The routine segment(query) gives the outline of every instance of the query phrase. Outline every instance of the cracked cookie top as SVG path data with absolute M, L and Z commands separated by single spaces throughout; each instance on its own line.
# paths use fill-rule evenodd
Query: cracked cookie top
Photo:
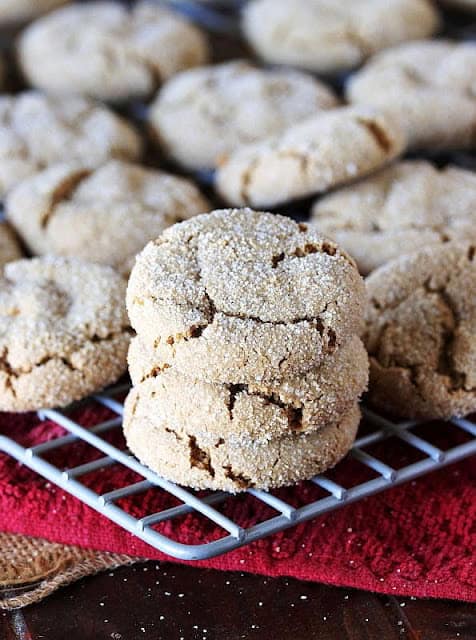
M 132 126 L 107 108 L 87 99 L 73 96 L 64 97 L 48 96 L 33 91 L 11 96 L 0 96 L 0 135 L 2 142 L 0 153 L 0 197 L 4 196 L 8 190 L 30 175 L 55 163 L 67 160 L 81 161 L 88 166 L 96 166 L 112 158 L 135 159 L 140 155 L 142 146 L 139 136 Z
M 193 368 L 195 376 L 211 381 L 240 382 L 277 379 L 286 373 L 300 373 L 312 368 L 347 338 L 359 330 L 365 299 L 364 285 L 352 260 L 332 242 L 285 217 L 245 209 L 216 211 L 170 227 L 155 242 L 149 243 L 138 257 L 129 281 L 127 300 L 129 314 L 133 327 L 155 351 L 158 366 L 174 366 L 187 373 Z
M 7 263 L 0 281 L 0 410 L 21 411 L 37 409 L 48 406 L 65 405 L 113 382 L 125 371 L 129 336 L 128 321 L 124 303 L 125 282 L 111 267 L 90 264 L 73 259 L 45 257 Z
M 22 256 L 21 250 L 13 232 L 6 222 L 0 220 L 0 273 L 5 264 L 11 261 L 16 260 Z
M 370 60 L 361 70 L 351 77 L 346 88 L 347 97 L 352 103 L 372 104 L 385 109 L 400 123 L 406 133 L 410 149 L 445 149 L 474 147 L 476 123 L 476 44 L 472 42 L 461 43 L 443 40 L 429 40 L 406 43 L 380 53 Z
M 22 23 L 68 3 L 72 0 L 3 0 L 0 4 L 0 25 L 9 25 Z
M 361 272 L 366 274 L 392 259 L 421 248 L 454 240 L 476 239 L 476 173 L 450 166 L 440 170 L 427 161 L 401 161 L 356 184 L 346 187 L 320 199 L 312 209 L 312 220 L 319 231 L 331 237 L 350 253 L 356 261 Z
M 353 180 L 383 166 L 402 152 L 406 142 L 399 125 L 383 111 L 361 106 L 339 108 L 324 112 L 289 128 L 282 133 L 258 143 L 244 146 L 223 160 L 216 174 L 216 189 L 232 205 L 273 206 L 295 199 L 326 191 L 336 186 Z
M 393 261 L 373 272 L 367 280 L 370 301 L 366 319 L 365 342 L 369 352 L 371 368 L 369 398 L 378 407 L 406 417 L 437 418 L 463 415 L 476 410 L 476 246 L 469 243 L 450 243 L 443 246 L 428 248 Z
M 330 0 L 251 0 L 243 12 L 243 29 L 246 37 L 259 55 L 270 62 L 302 67 L 317 72 L 326 73 L 349 69 L 360 64 L 373 53 L 403 41 L 427 37 L 436 31 L 439 23 L 438 15 L 431 3 L 425 0 Z
M 260 69 L 242 60 L 182 72 L 167 82 L 152 105 L 149 114 L 149 120 L 159 141 L 168 154 L 181 164 L 191 169 L 204 169 L 214 167 L 222 157 L 244 144 L 252 143 L 275 134 L 323 109 L 328 109 L 337 106 L 337 99 L 329 88 L 311 76 L 291 69 L 285 70 Z
M 223 435 L 235 445 L 269 440 L 295 433 L 309 433 L 337 420 L 353 406 L 366 388 L 368 375 L 368 362 L 367 353 L 360 339 L 356 336 L 352 337 L 314 369 L 304 374 L 286 377 L 273 383 L 227 384 L 211 384 L 180 373 L 173 367 L 161 370 L 157 369 L 153 350 L 147 348 L 137 335 L 132 340 L 128 356 L 129 370 L 133 384 L 153 391 L 154 415 L 171 429 L 183 434 L 187 432 L 202 439 L 210 438 L 214 442 Z
M 209 209 L 208 203 L 193 184 L 185 179 L 162 172 L 121 161 L 113 160 L 96 169 L 89 169 L 83 164 L 65 162 L 49 168 L 24 181 L 10 192 L 5 205 L 8 218 L 33 253 L 75 256 L 94 262 L 112 265 L 125 274 L 129 273 L 136 255 L 148 241 L 157 237 L 167 226 Z
M 59 93 L 72 92 L 112 101 L 149 96 L 160 83 L 178 71 L 203 64 L 208 60 L 208 49 L 205 37 L 201 31 L 179 15 L 164 8 L 153 2 L 142 0 L 129 9 L 117 2 L 108 1 L 74 5 L 59 10 L 38 20 L 27 28 L 20 37 L 18 45 L 18 58 L 24 74 L 32 85 L 47 91 Z

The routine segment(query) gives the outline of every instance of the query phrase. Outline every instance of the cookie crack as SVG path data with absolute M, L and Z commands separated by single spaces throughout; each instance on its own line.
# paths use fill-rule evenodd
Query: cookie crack
M 392 140 L 382 126 L 375 120 L 369 119 L 362 117 L 357 117 L 356 122 L 366 129 L 373 138 L 378 147 L 386 154 L 391 153 L 393 146 Z
M 64 179 L 57 185 L 51 194 L 48 206 L 43 213 L 39 222 L 40 226 L 43 230 L 46 229 L 54 215 L 57 207 L 60 203 L 64 203 L 73 199 L 75 193 L 84 180 L 90 176 L 92 170 L 86 169 L 82 169 Z
M 249 385 L 243 384 L 233 384 L 227 386 L 229 393 L 227 405 L 230 420 L 234 420 L 234 409 L 236 402 L 237 396 L 242 393 L 262 399 L 268 405 L 272 405 L 276 407 L 283 413 L 287 420 L 289 429 L 295 433 L 303 429 L 303 407 L 299 405 L 285 403 L 277 393 L 267 394 L 260 392 L 251 390 Z
M 197 444 L 197 440 L 195 436 L 188 435 L 189 457 L 190 464 L 192 468 L 197 468 L 200 470 L 204 471 L 213 478 L 215 477 L 215 471 L 211 463 L 211 459 L 209 453 L 203 449 Z
M 234 471 L 232 465 L 226 465 L 222 467 L 225 473 L 225 477 L 231 480 L 241 489 L 246 489 L 250 488 L 254 486 L 254 484 L 249 477 L 242 473 Z

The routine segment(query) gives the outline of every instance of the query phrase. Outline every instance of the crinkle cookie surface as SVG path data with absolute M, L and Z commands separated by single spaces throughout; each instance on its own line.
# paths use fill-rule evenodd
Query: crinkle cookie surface
M 304 374 L 287 377 L 274 383 L 234 384 L 212 384 L 178 373 L 173 367 L 159 371 L 152 352 L 137 335 L 132 340 L 128 355 L 129 371 L 134 385 L 141 385 L 145 380 L 154 400 L 154 415 L 170 427 L 184 430 L 189 429 L 206 440 L 207 436 L 215 441 L 220 436 L 226 436 L 230 442 L 248 444 L 259 440 L 264 441 L 295 433 L 309 433 L 338 420 L 351 409 L 366 388 L 368 376 L 368 360 L 366 351 L 357 335 L 352 337 L 314 369 Z
M 467 243 L 450 243 L 442 246 L 425 249 L 391 262 L 372 273 L 367 280 L 370 302 L 367 314 L 364 340 L 370 355 L 370 375 L 369 400 L 380 409 L 405 417 L 430 419 L 464 415 L 476 410 L 476 245 Z
M 12 96 L 0 96 L 0 197 L 5 195 L 6 191 L 27 177 L 52 164 L 66 160 L 75 160 L 84 162 L 88 166 L 96 166 L 111 158 L 135 159 L 140 155 L 142 146 L 139 136 L 132 126 L 108 109 L 88 99 L 73 96 L 57 97 L 49 96 L 36 92 L 27 92 Z
M 130 337 L 124 301 L 125 284 L 122 278 L 109 267 L 91 264 L 72 259 L 45 257 L 7 263 L 0 281 L 0 411 L 25 411 L 54 406 L 64 406 L 117 380 L 126 370 L 127 351 Z
M 353 256 L 361 272 L 367 274 L 389 260 L 422 248 L 454 240 L 476 239 L 476 173 L 453 166 L 438 169 L 428 162 L 420 160 L 397 163 L 358 183 L 344 188 L 320 199 L 313 208 L 312 220 L 320 232 L 331 237 Z
M 0 220 L 0 271 L 6 263 L 16 260 L 23 256 L 18 243 L 12 230 L 5 222 Z
M 107 1 L 73 5 L 57 11 L 35 22 L 24 31 L 19 40 L 18 47 L 19 62 L 26 77 L 32 85 L 47 91 L 63 93 L 74 92 L 106 100 L 122 100 L 134 97 L 145 97 L 151 94 L 161 82 L 180 70 L 204 64 L 208 57 L 208 49 L 205 37 L 200 30 L 179 15 L 151 1 L 142 0 L 129 9 L 120 3 Z
M 330 89 L 313 77 L 294 70 L 268 70 L 258 68 L 245 61 L 234 61 L 217 65 L 190 70 L 176 75 L 163 87 L 150 109 L 149 120 L 158 139 L 168 154 L 181 164 L 192 169 L 213 168 L 221 158 L 244 144 L 252 143 L 280 132 L 287 127 L 322 110 L 337 106 L 337 100 Z
M 191 429 L 183 430 L 171 428 L 156 415 L 157 404 L 153 395 L 153 385 L 146 381 L 131 390 L 125 405 L 124 430 L 128 446 L 141 462 L 169 480 L 198 489 L 210 489 L 237 492 L 253 487 L 266 490 L 275 487 L 289 485 L 309 478 L 333 466 L 348 452 L 354 440 L 360 420 L 360 412 L 357 403 L 335 424 L 329 424 L 311 433 L 293 434 L 267 441 L 257 441 L 235 445 L 225 436 L 212 438 L 194 434 Z
M 287 374 L 298 374 L 313 368 L 346 339 L 359 331 L 365 302 L 365 288 L 353 261 L 332 242 L 285 217 L 245 209 L 217 211 L 197 217 L 169 228 L 154 242 L 149 243 L 138 257 L 129 281 L 127 299 L 129 315 L 134 328 L 154 351 L 161 366 L 173 366 L 187 374 L 193 361 L 194 376 L 214 382 L 241 383 L 278 379 Z
M 91 261 L 113 266 L 125 274 L 129 273 L 136 255 L 150 239 L 155 239 L 167 226 L 209 209 L 208 203 L 195 186 L 188 180 L 159 171 L 122 161 L 112 160 L 96 169 L 89 169 L 82 164 L 65 162 L 51 167 L 24 181 L 11 191 L 6 201 L 6 212 L 8 218 L 33 253 L 75 256 Z
M 253 0 L 244 8 L 243 21 L 244 33 L 258 54 L 268 61 L 306 68 L 316 72 L 334 72 L 355 67 L 375 52 L 403 41 L 427 37 L 436 31 L 439 23 L 438 15 L 431 3 L 425 0 Z
M 347 86 L 347 96 L 351 102 L 374 105 L 384 108 L 398 120 L 407 134 L 409 147 L 417 149 L 436 149 L 473 148 L 475 144 L 476 116 L 476 45 L 473 41 L 461 43 L 441 40 L 406 43 L 380 53 L 373 58 L 351 78 Z
M 216 189 L 229 204 L 259 207 L 270 207 L 295 199 L 326 191 L 336 186 L 353 180 L 383 166 L 404 151 L 406 141 L 399 125 L 383 111 L 363 106 L 336 108 L 308 119 L 289 128 L 282 133 L 258 143 L 242 147 L 223 161 L 216 174 Z
M 41 15 L 68 3 L 72 0 L 3 0 L 0 4 L 0 24 L 7 25 L 21 23 Z

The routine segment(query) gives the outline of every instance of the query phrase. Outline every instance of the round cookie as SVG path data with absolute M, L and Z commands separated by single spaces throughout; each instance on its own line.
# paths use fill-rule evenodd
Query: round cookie
M 156 366 L 153 352 L 146 347 L 139 337 L 133 338 L 128 355 L 129 370 L 134 386 L 143 384 L 154 397 L 154 416 L 170 428 L 183 430 L 190 429 L 198 438 L 216 438 L 224 435 L 230 443 L 246 445 L 298 433 L 308 433 L 339 420 L 341 416 L 349 411 L 366 388 L 368 379 L 368 359 L 366 350 L 358 337 L 353 336 L 316 368 L 304 374 L 285 378 L 274 383 L 228 384 L 212 384 L 178 373 L 173 367 L 160 371 Z
M 253 487 L 266 490 L 295 483 L 312 477 L 335 465 L 350 449 L 355 438 L 360 419 L 360 413 L 357 403 L 336 424 L 329 424 L 314 432 L 307 434 L 294 434 L 264 442 L 251 442 L 247 447 L 240 444 L 234 446 L 225 437 L 203 438 L 190 431 L 180 431 L 172 429 L 158 418 L 155 411 L 157 404 L 153 395 L 153 385 L 142 384 L 131 390 L 125 404 L 124 430 L 128 447 L 141 461 L 162 476 L 172 481 L 198 489 L 222 490 L 234 493 Z
M 177 14 L 146 0 L 139 2 L 129 9 L 119 3 L 107 1 L 73 5 L 57 11 L 35 22 L 24 31 L 18 42 L 18 56 L 20 65 L 27 80 L 34 86 L 50 92 L 61 93 L 72 92 L 112 101 L 149 96 L 161 82 L 178 71 L 207 63 L 208 51 L 205 37 L 199 30 Z
M 373 272 L 366 281 L 370 297 L 366 320 L 365 341 L 370 357 L 370 374 L 369 397 L 371 403 L 381 409 L 403 417 L 427 419 L 446 418 L 465 415 L 476 410 L 476 246 L 466 243 L 451 243 L 442 246 L 428 248 L 393 261 Z
M 0 273 L 1 273 L 3 266 L 9 262 L 16 260 L 22 257 L 22 253 L 18 243 L 13 232 L 5 221 L 0 220 Z
M 248 383 L 273 380 L 310 370 L 347 339 L 359 331 L 365 302 L 365 287 L 352 260 L 332 242 L 285 217 L 245 209 L 216 211 L 170 227 L 154 242 L 149 243 L 137 258 L 128 284 L 127 303 L 131 324 L 154 354 L 157 367 L 172 366 L 188 375 L 192 361 L 194 376 L 211 382 Z
M 13 96 L 0 96 L 0 137 L 2 142 L 0 150 L 0 197 L 4 196 L 7 191 L 24 179 L 40 170 L 58 162 L 69 160 L 81 161 L 91 167 L 101 164 L 111 158 L 128 159 L 138 158 L 141 152 L 141 139 L 132 126 L 105 107 L 83 98 L 71 96 L 60 97 L 48 96 L 35 92 L 26 92 Z
M 348 99 L 353 103 L 372 104 L 385 109 L 399 121 L 407 135 L 409 147 L 413 149 L 437 149 L 474 148 L 476 123 L 476 44 L 469 42 L 460 43 L 441 40 L 407 43 L 381 53 L 370 60 L 367 65 L 350 79 L 346 91 Z
M 216 188 L 225 201 L 234 205 L 248 205 L 257 207 L 274 206 L 295 199 L 326 191 L 334 187 L 365 175 L 389 162 L 404 150 L 405 140 L 399 126 L 382 111 L 359 106 L 338 108 L 321 114 L 290 127 L 282 133 L 259 143 L 243 147 L 223 161 L 216 174 Z
M 335 107 L 338 101 L 330 89 L 313 77 L 295 70 L 272 70 L 260 69 L 244 61 L 235 61 L 186 71 L 176 75 L 165 84 L 149 111 L 149 121 L 155 136 L 169 155 L 182 165 L 191 169 L 207 169 L 215 166 L 221 158 L 244 144 L 253 143 L 281 132 L 289 126 L 313 115 L 318 111 Z
M 68 4 L 71 0 L 3 0 L 0 4 L 0 25 L 2 26 L 22 23 L 48 12 L 63 5 Z
M 112 265 L 124 274 L 129 273 L 136 255 L 148 241 L 155 238 L 169 225 L 208 210 L 209 206 L 196 187 L 188 180 L 126 162 L 113 160 L 94 170 L 77 163 L 64 163 L 53 166 L 24 181 L 10 192 L 6 201 L 6 215 L 33 254 L 50 254 L 80 257 L 88 261 Z
M 435 32 L 439 23 L 438 13 L 428 0 L 331 0 L 251 0 L 244 9 L 242 25 L 245 36 L 260 56 L 269 62 L 301 67 L 319 73 L 331 73 L 352 68 L 360 64 L 373 53 L 403 41 L 427 37 Z
M 45 257 L 8 263 L 0 280 L 0 411 L 26 411 L 55 406 L 64 406 L 116 381 L 126 371 L 126 359 L 130 336 L 124 302 L 125 284 L 122 278 L 109 267 L 90 264 L 77 260 L 52 257 Z
M 397 163 L 362 181 L 325 196 L 314 205 L 311 218 L 319 231 L 331 237 L 354 257 L 361 273 L 367 274 L 391 259 L 431 245 L 435 245 L 452 240 L 476 239 L 476 173 L 451 166 L 439 170 L 428 162 L 420 160 Z

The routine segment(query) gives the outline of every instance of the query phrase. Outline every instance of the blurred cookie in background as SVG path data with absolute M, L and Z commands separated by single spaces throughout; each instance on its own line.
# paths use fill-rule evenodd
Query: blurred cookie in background
M 22 252 L 13 231 L 5 221 L 0 220 L 0 272 L 5 264 L 11 261 L 16 260 L 22 257 Z
M 108 101 L 119 101 L 150 96 L 162 82 L 178 71 L 206 63 L 208 59 L 208 46 L 204 34 L 184 18 L 150 1 L 144 0 L 132 6 L 130 10 L 120 3 L 108 1 L 73 5 L 59 10 L 31 24 L 20 37 L 18 43 L 18 61 L 26 79 L 32 86 L 56 93 L 77 93 Z
M 242 26 L 244 35 L 260 57 L 269 62 L 294 66 L 325 74 L 348 70 L 357 66 L 376 52 L 401 42 L 431 36 L 439 27 L 439 17 L 435 7 L 427 0 L 325 0 L 251 0 L 243 10 Z
M 354 103 L 373 104 L 390 112 L 399 120 L 407 135 L 409 148 L 421 150 L 440 150 L 464 148 L 474 148 L 476 143 L 476 43 L 470 42 L 461 43 L 442 40 L 429 40 L 403 44 L 378 54 L 350 79 L 347 86 L 347 98 Z
M 32 253 L 41 255 L 50 254 L 79 257 L 88 261 L 111 265 L 126 276 L 130 272 L 136 255 L 150 240 L 154 240 L 167 227 L 176 222 L 207 211 L 210 207 L 197 188 L 188 180 L 159 171 L 120 161 L 113 160 L 94 170 L 82 164 L 65 162 L 51 167 L 24 181 L 10 192 L 5 205 L 7 217 Z
M 97 166 L 111 158 L 136 159 L 140 156 L 142 149 L 141 138 L 130 124 L 105 107 L 85 98 L 70 96 L 50 96 L 31 91 L 13 95 L 0 95 L 0 198 L 5 196 L 7 191 L 26 178 L 50 165 L 67 159 L 80 161 L 89 166 Z
M 391 259 L 430 245 L 437 245 L 453 240 L 476 239 L 476 173 L 452 166 L 440 170 L 424 159 L 397 163 L 368 178 L 323 197 L 313 206 L 311 219 L 320 232 L 331 237 L 354 257 L 361 273 L 367 274 Z
M 176 75 L 166 83 L 159 93 L 149 112 L 149 120 L 155 139 L 175 161 L 191 170 L 214 168 L 223 156 L 232 152 L 244 144 L 252 143 L 281 132 L 289 126 L 324 110 L 337 106 L 338 101 L 330 88 L 311 76 L 295 70 L 271 70 L 261 69 L 245 61 L 241 60 L 186 71 Z

